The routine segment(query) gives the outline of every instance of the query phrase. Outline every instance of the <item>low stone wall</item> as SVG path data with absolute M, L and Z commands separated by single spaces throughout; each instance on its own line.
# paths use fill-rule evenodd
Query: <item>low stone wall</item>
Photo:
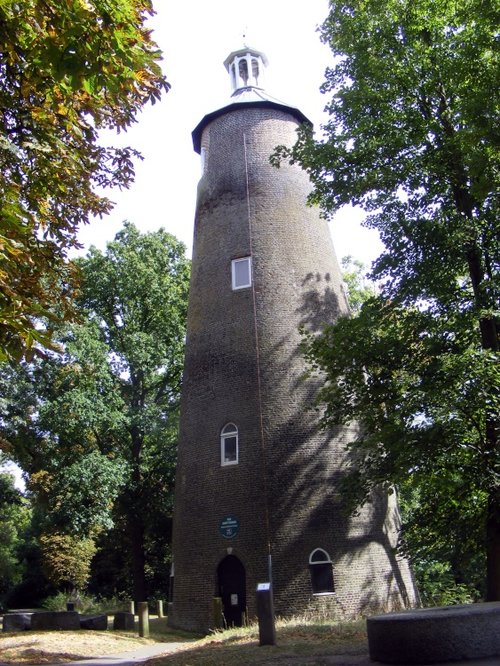
M 79 630 L 80 628 L 91 630 L 106 630 L 108 627 L 108 619 L 105 614 L 95 615 L 80 615 L 75 611 L 61 611 L 55 612 L 44 611 L 40 612 L 20 613 L 8 613 L 3 616 L 3 626 L 2 631 L 6 633 L 28 630 Z
M 388 664 L 430 664 L 438 662 L 466 660 L 500 656 L 500 602 L 484 603 L 413 610 L 374 616 L 367 619 L 367 629 L 370 656 L 372 660 Z

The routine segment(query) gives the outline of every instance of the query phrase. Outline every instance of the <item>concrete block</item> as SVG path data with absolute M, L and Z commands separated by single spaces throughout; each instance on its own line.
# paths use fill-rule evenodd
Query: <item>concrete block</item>
M 78 612 L 74 611 L 48 611 L 33 613 L 31 620 L 31 630 L 80 630 L 80 620 Z
M 467 660 L 494 657 L 500 657 L 500 601 L 474 604 L 421 609 L 368 617 L 367 622 L 368 641 L 371 660 L 389 664 L 430 664 L 438 662 Z
M 129 631 L 134 630 L 134 615 L 131 613 L 123 611 L 119 611 L 114 614 L 113 629 L 116 630 L 122 630 Z
M 80 626 L 82 629 L 93 630 L 107 630 L 108 626 L 108 620 L 107 615 L 103 614 L 98 615 L 80 615 Z
M 27 630 L 31 628 L 31 613 L 10 613 L 3 616 L 3 632 L 15 632 L 20 631 Z

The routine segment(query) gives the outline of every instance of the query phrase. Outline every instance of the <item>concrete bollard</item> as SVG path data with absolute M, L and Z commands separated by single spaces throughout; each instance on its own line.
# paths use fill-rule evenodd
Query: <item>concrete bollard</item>
M 158 618 L 162 618 L 164 617 L 163 606 L 163 602 L 162 600 L 158 600 L 157 603 L 157 612 Z
M 149 637 L 149 619 L 148 602 L 146 601 L 136 603 L 138 607 L 139 631 L 139 637 Z
M 129 612 L 135 615 L 135 603 L 132 599 L 129 603 Z

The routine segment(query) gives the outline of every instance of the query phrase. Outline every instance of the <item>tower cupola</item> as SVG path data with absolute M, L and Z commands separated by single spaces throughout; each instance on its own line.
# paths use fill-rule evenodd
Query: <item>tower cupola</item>
M 231 82 L 232 96 L 236 95 L 242 90 L 250 88 L 258 88 L 262 89 L 264 86 L 264 70 L 268 63 L 267 57 L 261 52 L 246 46 L 241 49 L 230 53 L 224 62 L 225 67 L 230 75 Z

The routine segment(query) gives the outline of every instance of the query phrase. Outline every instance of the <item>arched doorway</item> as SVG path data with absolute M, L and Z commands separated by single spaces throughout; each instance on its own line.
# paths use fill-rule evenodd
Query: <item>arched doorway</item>
M 246 605 L 246 575 L 244 566 L 236 556 L 232 555 L 227 555 L 219 564 L 217 570 L 217 579 L 218 589 L 222 602 L 223 611 L 227 626 L 242 626 Z

